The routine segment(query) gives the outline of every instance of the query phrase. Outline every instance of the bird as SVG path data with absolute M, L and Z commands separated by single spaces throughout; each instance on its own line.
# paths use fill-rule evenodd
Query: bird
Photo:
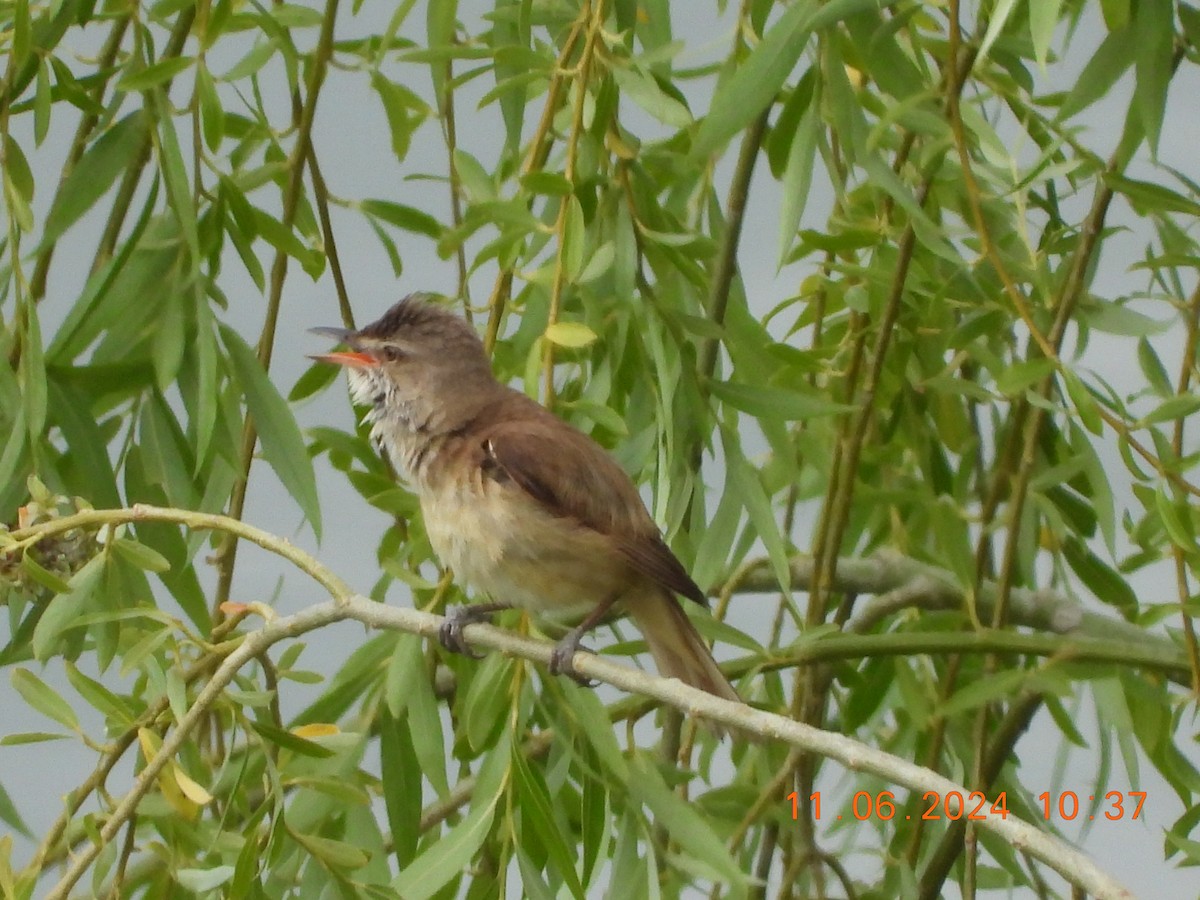
M 496 379 L 481 338 L 466 320 L 435 302 L 433 295 L 418 293 L 405 296 L 374 322 L 358 330 L 326 327 L 311 329 L 349 348 L 311 357 L 346 368 L 352 402 L 366 406 L 371 440 L 419 499 L 429 543 L 442 564 L 488 600 L 451 609 L 438 636 L 447 649 L 472 655 L 463 638 L 463 628 L 513 606 L 553 619 L 578 622 L 553 648 L 549 672 L 577 677 L 573 662 L 584 635 L 614 610 L 625 612 L 639 628 L 661 673 L 730 701 L 741 701 L 677 598 L 707 606 L 707 597 L 668 546 L 628 474 L 594 439 L 562 420 L 533 399 Z

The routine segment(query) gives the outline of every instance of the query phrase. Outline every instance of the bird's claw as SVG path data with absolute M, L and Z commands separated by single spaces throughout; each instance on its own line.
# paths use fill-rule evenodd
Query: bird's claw
M 580 648 L 581 635 L 573 630 L 557 643 L 552 651 L 548 667 L 551 674 L 556 675 L 562 674 L 570 677 L 579 684 L 585 687 L 595 686 L 596 682 L 576 672 L 574 664 L 574 655 Z
M 466 656 L 473 659 L 480 659 L 484 655 L 474 651 L 465 640 L 464 629 L 466 625 L 488 620 L 491 613 L 478 611 L 470 606 L 456 606 L 448 611 L 438 633 L 440 643 L 448 651 Z

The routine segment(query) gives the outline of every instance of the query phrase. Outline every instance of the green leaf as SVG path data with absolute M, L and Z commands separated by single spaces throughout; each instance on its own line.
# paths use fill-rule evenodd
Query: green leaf
M 1001 699 L 1015 696 L 1030 678 L 1030 673 L 1020 668 L 998 671 L 988 678 L 975 681 L 958 690 L 938 708 L 938 716 L 949 718 Z
M 1059 115 L 1063 121 L 1070 118 L 1109 94 L 1110 90 L 1133 63 L 1136 40 L 1127 32 L 1122 30 L 1109 33 L 1087 63 L 1062 104 Z
M 1196 551 L 1196 539 L 1190 524 L 1190 518 L 1186 504 L 1172 499 L 1167 493 L 1163 486 L 1159 485 L 1155 491 L 1155 507 L 1165 531 L 1172 542 L 1187 553 Z
M 29 670 L 18 667 L 12 671 L 11 679 L 13 686 L 25 701 L 34 709 L 74 732 L 79 732 L 79 723 L 71 706 L 51 688 Z
M 1170 378 L 1158 355 L 1148 340 L 1143 338 L 1138 341 L 1138 348 L 1137 353 L 1139 365 L 1143 375 L 1154 392 L 1163 397 L 1168 397 L 1175 393 Z
M 401 869 L 406 868 L 415 857 L 421 832 L 420 823 L 422 808 L 422 780 L 420 763 L 415 753 L 413 737 L 409 728 L 407 718 L 396 719 L 386 709 L 382 709 L 379 719 L 380 743 L 381 785 L 396 859 Z
M 25 420 L 32 446 L 41 444 L 47 413 L 48 388 L 46 368 L 40 322 L 40 314 L 37 308 L 30 305 L 26 307 L 24 340 L 20 362 L 20 384 L 24 401 Z
M 614 79 L 621 89 L 622 93 L 654 118 L 670 127 L 678 129 L 687 128 L 692 122 L 692 116 L 686 105 L 678 99 L 665 91 L 652 74 L 639 67 L 633 66 L 614 66 L 611 70 Z
M 1174 212 L 1193 217 L 1200 216 L 1200 203 L 1166 187 L 1161 184 L 1134 179 L 1112 173 L 1105 173 L 1104 182 L 1113 190 L 1125 196 L 1138 214 L 1144 216 L 1165 212 Z
M 84 674 L 71 661 L 66 661 L 65 666 L 68 679 L 74 688 L 87 703 L 107 717 L 111 717 L 123 727 L 128 727 L 134 723 L 136 717 L 133 708 L 124 700 L 115 694 L 100 682 Z
M 1045 68 L 1050 44 L 1058 25 L 1062 0 L 1039 0 L 1029 4 L 1029 23 L 1035 58 L 1039 66 Z
M 576 849 L 573 843 L 570 848 L 563 836 L 563 831 L 555 816 L 555 808 L 541 770 L 531 767 L 522 748 L 514 748 L 511 760 L 514 792 L 522 814 L 522 825 L 528 825 L 537 836 L 546 850 L 556 872 L 561 875 L 566 886 L 573 896 L 581 900 L 586 894 L 576 871 L 575 858 Z
M 128 73 L 119 80 L 115 86 L 115 90 L 126 92 L 144 91 L 169 81 L 179 74 L 192 66 L 195 61 L 194 57 L 171 57 L 157 62 L 135 71 Z
M 49 571 L 38 562 L 33 553 L 27 552 L 21 556 L 20 568 L 23 574 L 36 583 L 58 595 L 65 595 L 70 593 L 71 589 L 70 585 L 55 574 Z
M 1137 421 L 1135 427 L 1142 428 L 1164 422 L 1182 421 L 1200 409 L 1200 394 L 1185 394 L 1172 397 L 1164 401 L 1148 414 Z
M 1001 394 L 1007 397 L 1019 396 L 1032 386 L 1040 382 L 1055 371 L 1055 362 L 1045 358 L 1035 358 L 1010 365 L 1003 369 L 996 378 L 995 388 Z
M 792 138 L 783 176 L 778 255 L 778 265 L 783 265 L 794 242 L 802 214 L 806 206 L 811 182 L 819 131 L 820 121 L 815 108 L 809 107 L 804 113 Z
M 585 324 L 576 322 L 556 322 L 549 325 L 544 333 L 545 338 L 555 345 L 570 348 L 579 348 L 587 346 L 597 340 L 597 334 Z
M 1091 433 L 1098 435 L 1102 433 L 1103 423 L 1096 400 L 1083 383 L 1073 371 L 1065 367 L 1060 370 L 1060 375 L 1063 379 L 1068 394 L 1078 413 L 1080 421 Z
M 1112 32 L 1121 31 L 1127 26 L 1130 20 L 1130 10 L 1131 0 L 1100 0 L 1100 6 L 1106 27 Z
M 736 490 L 759 537 L 765 546 L 773 571 L 781 590 L 789 590 L 791 576 L 787 547 L 769 498 L 762 482 L 760 473 L 745 460 L 729 431 L 722 429 L 726 450 L 726 463 L 731 469 L 731 486 Z
M 41 146 L 48 132 L 51 119 L 52 101 L 52 89 L 50 79 L 50 68 L 44 59 L 39 59 L 35 92 L 34 111 L 34 129 L 35 145 Z
M 1167 93 L 1174 69 L 1174 24 L 1173 3 L 1140 2 L 1135 6 L 1132 33 L 1136 35 L 1135 46 L 1136 81 L 1133 111 L 1139 116 L 1152 152 L 1156 154 L 1166 105 Z
M 466 870 L 490 832 L 511 759 L 511 738 L 503 732 L 501 738 L 489 754 L 477 781 L 471 811 L 464 819 L 432 843 L 391 882 L 392 889 L 407 900 L 427 900 Z
M 899 0 L 832 0 L 824 4 L 796 3 L 787 8 L 749 55 L 716 90 L 707 114 L 701 122 L 692 145 L 691 155 L 694 160 L 706 158 L 747 126 L 770 105 L 799 60 L 813 31 L 833 25 L 850 16 L 869 11 L 879 11 L 893 6 Z
M 94 205 L 97 200 L 107 192 L 117 178 L 136 158 L 146 139 L 146 121 L 139 111 L 125 117 L 109 128 L 90 146 L 59 188 L 47 218 L 42 239 L 42 248 L 52 243 Z
M 824 399 L 820 397 L 795 391 L 714 379 L 707 383 L 714 396 L 738 410 L 760 418 L 771 420 L 798 421 L 852 411 L 854 407 Z
M 1068 537 L 1063 546 L 1064 556 L 1071 568 L 1099 601 L 1116 609 L 1126 618 L 1132 621 L 1137 613 L 1139 605 L 1136 594 L 1126 579 L 1100 559 L 1081 541 L 1073 537 Z
M 367 864 L 369 857 L 364 851 L 357 847 L 345 842 L 310 834 L 306 834 L 290 831 L 290 836 L 313 855 L 332 867 L 351 870 L 361 868 Z
M 652 809 L 658 824 L 665 829 L 671 840 L 678 844 L 680 852 L 689 857 L 690 863 L 710 872 L 715 880 L 729 884 L 736 890 L 749 882 L 749 876 L 733 858 L 708 817 L 703 816 L 694 805 L 682 799 L 669 788 L 658 771 L 642 752 L 634 756 L 630 767 L 629 794 Z
M 22 818 L 8 793 L 0 783 L 0 821 L 4 821 L 15 831 L 28 838 L 31 842 L 35 840 L 34 836 Z
M 178 868 L 173 873 L 173 880 L 184 890 L 196 893 L 201 893 L 213 890 L 229 881 L 233 876 L 235 868 L 229 865 L 221 865 L 209 869 L 187 868 Z
M 162 555 L 145 544 L 126 538 L 119 538 L 112 542 L 113 549 L 121 556 L 134 565 L 141 569 L 158 573 L 168 571 L 171 567 L 170 562 Z
M 368 199 L 360 202 L 359 207 L 366 213 L 404 230 L 429 237 L 435 240 L 440 238 L 444 230 L 442 225 L 435 217 L 408 205 L 384 200 Z
M 196 92 L 199 100 L 201 125 L 205 143 L 210 151 L 217 152 L 224 136 L 225 122 L 225 112 L 218 96 L 213 78 L 206 65 L 202 65 L 197 69 Z
M 583 265 L 586 233 L 586 226 L 582 207 L 577 196 L 571 194 L 562 201 L 566 206 L 566 210 L 561 237 L 560 259 L 564 274 L 568 282 L 575 282 Z
M 251 726 L 260 736 L 271 743 L 304 756 L 321 759 L 334 756 L 334 751 L 315 741 L 306 739 L 266 722 L 258 721 L 251 721 Z
M 51 600 L 32 634 L 31 646 L 36 660 L 45 661 L 57 651 L 60 638 L 64 632 L 77 624 L 79 618 L 91 604 L 95 588 L 104 573 L 106 558 L 102 555 L 92 558 L 77 572 L 71 578 L 67 590 Z
M 513 662 L 500 654 L 489 654 L 479 667 L 472 678 L 461 708 L 462 728 L 468 743 L 476 751 L 483 751 L 492 744 L 494 734 L 501 728 L 511 711 L 509 698 L 513 676 Z
M 313 469 L 300 430 L 288 406 L 262 368 L 254 352 L 233 329 L 222 323 L 218 326 L 238 384 L 246 399 L 248 409 L 262 443 L 264 456 L 305 515 L 307 521 L 319 539 L 321 529 L 319 504 Z
M 27 232 L 32 231 L 35 225 L 32 208 L 35 185 L 31 170 L 19 144 L 9 135 L 4 135 L 4 142 L 7 166 L 3 173 L 5 195 L 9 202 L 14 219 L 21 230 Z

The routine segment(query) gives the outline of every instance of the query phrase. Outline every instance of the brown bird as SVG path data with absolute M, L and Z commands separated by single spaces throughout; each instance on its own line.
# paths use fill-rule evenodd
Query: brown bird
M 448 649 L 469 653 L 462 639 L 463 626 L 512 605 L 556 618 L 583 618 L 555 647 L 550 672 L 574 675 L 573 658 L 582 636 L 619 603 L 639 627 L 662 673 L 729 700 L 740 700 L 682 609 L 676 595 L 705 606 L 707 598 L 663 540 L 630 478 L 598 444 L 523 394 L 495 380 L 481 340 L 465 320 L 429 302 L 428 295 L 413 294 L 400 301 L 375 322 L 358 331 L 335 328 L 312 329 L 346 344 L 350 349 L 313 358 L 346 367 L 354 402 L 369 406 L 372 440 L 419 496 L 429 540 L 443 564 L 493 602 L 458 608 L 449 615 L 440 637 Z

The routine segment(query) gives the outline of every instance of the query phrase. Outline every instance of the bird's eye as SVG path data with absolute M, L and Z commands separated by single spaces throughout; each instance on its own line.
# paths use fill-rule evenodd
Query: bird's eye
M 404 354 L 399 348 L 393 345 L 384 345 L 381 350 L 383 358 L 389 362 L 395 362 L 403 358 Z

